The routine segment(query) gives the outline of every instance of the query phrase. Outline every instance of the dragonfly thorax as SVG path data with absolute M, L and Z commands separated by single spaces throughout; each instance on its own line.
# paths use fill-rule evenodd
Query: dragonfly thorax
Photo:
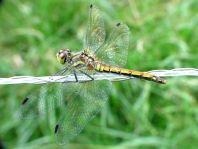
M 75 67 L 87 66 L 91 69 L 92 68 L 93 70 L 95 59 L 94 61 L 94 57 L 90 56 L 89 54 L 84 51 L 80 53 L 73 53 L 73 55 L 69 49 L 62 49 L 56 54 L 58 62 L 61 64 L 65 64 L 67 63 L 74 66 Z

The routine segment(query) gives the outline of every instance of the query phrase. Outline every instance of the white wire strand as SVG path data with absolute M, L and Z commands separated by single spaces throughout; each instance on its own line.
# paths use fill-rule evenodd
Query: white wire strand
M 41 77 L 27 76 L 18 76 L 7 78 L 0 78 L 0 84 L 35 84 L 54 83 L 63 83 L 76 82 L 76 80 L 73 74 L 66 76 L 45 76 Z M 148 71 L 148 73 L 150 73 L 160 77 L 169 77 L 188 76 L 198 76 L 198 69 L 194 68 L 176 68 L 178 69 L 166 70 L 156 70 Z M 135 77 L 130 77 L 118 74 L 108 73 L 98 73 L 92 76 L 94 79 L 95 80 L 100 80 L 119 81 L 128 79 L 132 79 Z M 89 81 L 90 79 L 90 78 L 83 74 L 82 75 L 78 75 L 78 80 L 81 81 Z

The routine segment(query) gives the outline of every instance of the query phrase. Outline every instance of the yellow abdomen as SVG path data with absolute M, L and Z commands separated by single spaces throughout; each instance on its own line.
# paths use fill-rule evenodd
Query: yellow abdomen
M 98 71 L 103 72 L 109 72 L 114 73 L 121 74 L 129 76 L 134 76 L 132 77 L 140 78 L 152 81 L 159 83 L 165 84 L 166 82 L 165 80 L 161 78 L 151 74 L 144 72 L 142 72 L 134 70 L 122 68 L 114 66 L 104 64 L 100 63 L 96 63 L 95 69 Z

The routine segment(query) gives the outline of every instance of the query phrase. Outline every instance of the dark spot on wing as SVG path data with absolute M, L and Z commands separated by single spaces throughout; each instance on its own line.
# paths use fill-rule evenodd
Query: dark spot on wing
M 122 23 L 117 23 L 116 25 L 118 28 L 121 24 Z
M 0 5 L 2 5 L 4 1 L 5 0 L 0 0 Z
M 0 149 L 6 149 L 6 147 L 5 147 L 3 142 L 1 140 L 0 145 Z
M 59 124 L 56 124 L 54 132 L 56 134 L 57 133 L 59 128 Z
M 94 6 L 91 4 L 90 7 L 91 8 Z
M 29 99 L 27 96 L 22 102 L 22 105 L 26 104 Z

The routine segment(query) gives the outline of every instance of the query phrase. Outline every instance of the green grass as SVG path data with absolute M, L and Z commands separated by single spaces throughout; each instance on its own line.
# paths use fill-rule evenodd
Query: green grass
M 101 113 L 92 121 L 88 125 L 85 130 L 66 147 L 71 148 L 105 148 L 117 149 L 132 148 L 143 149 L 153 148 L 166 149 L 164 148 L 195 149 L 198 145 L 198 82 L 197 78 L 189 77 L 181 77 L 177 78 L 167 78 L 168 82 L 167 85 L 160 85 L 140 80 L 133 80 L 113 83 L 113 87 L 109 95 L 110 98 L 108 103 Z M 5 0 L 0 7 L 0 77 L 8 77 L 20 75 L 28 75 L 41 76 L 52 74 L 61 68 L 56 61 L 55 54 L 60 48 L 81 49 L 83 35 L 86 27 L 88 12 L 88 7 L 91 1 L 67 0 L 27 1 L 29 0 Z M 170 69 L 180 67 L 197 67 L 198 63 L 198 4 L 197 0 L 169 0 L 165 1 L 159 0 L 136 0 L 114 1 L 99 0 L 94 2 L 102 12 L 108 32 L 116 20 L 121 20 L 129 26 L 131 33 L 128 61 L 126 67 L 145 71 L 155 69 Z M 0 85 L 0 139 L 8 148 L 62 148 L 54 144 L 51 126 L 54 120 L 52 115 L 49 123 L 41 121 L 40 123 L 26 121 L 20 121 L 14 115 L 18 108 L 22 98 L 27 92 L 31 91 L 39 85 Z

